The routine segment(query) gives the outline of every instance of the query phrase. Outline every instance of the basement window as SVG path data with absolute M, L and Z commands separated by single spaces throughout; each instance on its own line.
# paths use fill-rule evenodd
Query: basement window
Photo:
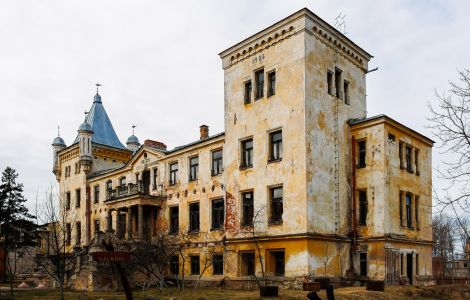
M 190 257 L 190 267 L 191 275 L 199 275 L 200 273 L 200 259 L 199 255 L 195 255 Z
M 224 263 L 222 254 L 214 254 L 212 258 L 213 275 L 223 275 Z
M 359 198 L 359 225 L 362 226 L 366 226 L 367 224 L 368 203 L 367 198 L 367 191 L 363 190 L 362 190 L 358 192 Z
M 327 91 L 329 95 L 333 95 L 333 72 L 329 71 L 327 71 Z
M 341 85 L 342 71 L 340 69 L 336 68 L 335 71 L 335 83 L 336 97 L 341 99 L 342 98 L 341 89 Z
M 244 88 L 244 103 L 247 104 L 251 103 L 252 87 L 252 85 L 251 80 L 246 82 L 245 81 Z
M 195 233 L 199 232 L 199 203 L 191 203 L 189 206 L 189 217 L 190 221 L 189 232 L 191 233 Z
M 360 276 L 367 276 L 368 271 L 367 260 L 367 253 L 363 252 L 361 252 L 360 255 Z
M 224 201 L 221 197 L 221 199 L 216 199 L 212 201 L 212 230 L 221 230 L 223 229 L 224 221 Z
M 348 81 L 344 81 L 343 85 L 343 89 L 344 95 L 345 104 L 350 105 L 349 90 L 349 83 Z
M 241 265 L 240 272 L 242 276 L 251 276 L 255 274 L 255 253 L 252 251 L 248 252 L 242 252 L 240 255 Z
M 170 271 L 172 275 L 178 275 L 179 273 L 179 257 L 176 255 L 172 255 L 174 256 L 170 256 Z
M 362 140 L 357 142 L 358 156 L 358 161 L 357 168 L 362 168 L 366 167 L 366 141 L 364 140 Z

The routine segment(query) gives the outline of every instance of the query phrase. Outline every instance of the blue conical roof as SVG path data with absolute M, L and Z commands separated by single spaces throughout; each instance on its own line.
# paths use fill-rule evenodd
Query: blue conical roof
M 86 123 L 90 124 L 93 132 L 92 138 L 92 142 L 116 148 L 127 149 L 120 141 L 116 134 L 116 133 L 108 116 L 101 101 L 101 96 L 97 93 L 94 98 L 93 104 L 86 118 Z M 74 143 L 78 143 L 78 135 Z

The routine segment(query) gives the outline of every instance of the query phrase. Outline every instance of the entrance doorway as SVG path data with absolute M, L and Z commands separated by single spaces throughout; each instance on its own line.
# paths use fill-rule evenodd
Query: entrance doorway
M 143 172 L 142 185 L 143 183 L 143 190 L 144 194 L 148 194 L 149 193 L 150 181 L 150 172 L 151 171 L 147 170 Z
M 407 260 L 407 275 L 410 284 L 413 284 L 412 272 L 413 270 L 412 254 L 406 254 Z

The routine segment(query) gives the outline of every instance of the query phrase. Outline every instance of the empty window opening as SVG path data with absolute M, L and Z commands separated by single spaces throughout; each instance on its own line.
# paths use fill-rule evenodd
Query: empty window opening
M 242 214 L 243 212 L 242 221 L 242 225 L 245 226 L 253 226 L 254 205 L 253 202 L 253 191 L 248 191 L 250 192 L 246 192 L 242 193 L 242 203 L 243 209 Z
M 270 198 L 271 208 L 270 223 L 272 224 L 281 223 L 283 219 L 282 220 L 283 212 L 283 190 L 282 186 L 278 187 L 270 188 Z
M 349 83 L 348 81 L 344 81 L 343 85 L 343 89 L 344 95 L 345 104 L 349 105 L 350 104 L 349 91 Z
M 415 196 L 415 202 L 414 200 L 415 204 L 414 202 L 415 208 L 414 206 L 415 210 L 415 220 L 416 228 L 419 228 L 419 196 Z
M 419 165 L 419 150 L 417 149 L 415 149 L 415 167 L 416 175 L 420 176 Z
M 81 191 L 82 190 L 78 189 L 76 191 L 76 208 L 79 208 L 81 204 Z
M 255 274 L 255 253 L 253 252 L 244 252 L 240 254 L 241 266 L 241 272 L 240 272 L 242 276 L 251 276 Z
M 361 254 L 360 252 L 360 276 L 367 276 L 368 271 L 367 260 L 367 253 L 362 252 Z
M 395 142 L 395 135 L 391 134 L 388 134 L 388 141 L 391 142 Z
M 270 264 L 272 268 L 272 272 L 273 272 L 275 276 L 284 276 L 285 272 L 285 251 L 270 251 L 270 257 L 271 261 Z
M 251 103 L 252 87 L 252 85 L 251 80 L 246 82 L 245 81 L 244 90 L 244 103 L 247 104 Z
M 172 255 L 174 256 L 170 256 L 170 271 L 172 275 L 178 275 L 179 273 L 179 257 L 176 255 Z
M 404 146 L 402 142 L 399 142 L 399 155 L 400 165 L 400 169 L 404 169 L 405 168 L 404 166 L 403 149 Z
M 190 259 L 190 267 L 191 275 L 199 275 L 200 271 L 200 259 L 199 255 L 195 256 L 191 256 Z
M 170 234 L 174 234 L 178 232 L 179 230 L 179 207 L 177 206 L 172 206 L 174 207 L 170 207 Z
M 342 98 L 341 91 L 341 85 L 342 71 L 340 69 L 336 68 L 335 71 L 335 81 L 336 97 L 341 99 Z
M 95 232 L 99 232 L 100 230 L 100 220 L 98 219 L 97 218 L 94 222 L 94 230 Z
M 71 225 L 72 224 L 68 223 L 66 225 L 66 245 L 70 245 L 71 241 Z
M 400 226 L 404 226 L 403 217 L 403 192 L 400 192 L 399 201 L 399 214 L 400 222 Z
M 218 230 L 223 229 L 224 223 L 224 200 L 222 199 L 216 199 L 212 201 L 212 229 L 214 230 Z
M 96 185 L 94 188 L 94 203 L 98 203 L 99 201 L 99 194 L 100 190 L 99 185 Z
M 411 146 L 408 146 L 407 144 L 405 152 L 406 164 L 406 168 L 407 172 L 411 173 L 413 172 L 412 167 L 412 150 Z
M 76 245 L 80 245 L 81 243 L 81 224 L 80 222 L 76 222 Z
M 276 74 L 273 70 L 273 72 L 268 73 L 268 97 L 274 95 L 275 95 L 276 89 Z
M 224 264 L 223 255 L 221 254 L 214 254 L 212 258 L 213 275 L 223 275 Z
M 190 226 L 189 231 L 194 233 L 195 232 L 199 232 L 199 203 L 191 203 L 189 206 L 190 222 Z
M 366 141 L 364 140 L 357 142 L 358 154 L 358 162 L 357 166 L 358 168 L 362 168 L 366 167 Z
M 157 189 L 158 175 L 158 170 L 159 169 L 155 168 L 153 170 L 153 188 L 154 190 Z M 138 184 L 139 179 L 138 176 L 137 176 L 136 181 Z M 137 175 L 139 174 L 135 174 Z
M 282 157 L 282 132 L 283 131 L 279 130 L 269 134 L 270 146 L 270 154 L 269 152 L 270 157 L 270 161 L 280 160 Z
M 256 98 L 254 99 L 259 99 L 263 97 L 264 95 L 264 69 L 262 69 L 260 70 L 255 72 L 255 76 L 256 92 Z
M 65 206 L 66 210 L 70 210 L 71 204 L 71 194 L 70 192 L 66 192 L 66 204 Z
M 367 193 L 365 190 L 361 190 L 360 192 L 359 190 L 359 224 L 360 226 L 364 226 L 367 225 L 368 204 L 367 197 Z
M 328 94 L 333 95 L 333 72 L 329 71 L 327 71 L 327 90 Z
M 126 185 L 126 177 L 121 177 L 119 181 L 120 188 L 121 187 L 125 187 Z

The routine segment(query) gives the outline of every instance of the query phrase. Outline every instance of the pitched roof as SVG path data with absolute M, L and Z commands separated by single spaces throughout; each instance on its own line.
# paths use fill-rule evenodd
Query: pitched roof
M 94 98 L 93 104 L 86 118 L 86 122 L 90 124 L 92 128 L 93 132 L 92 138 L 92 142 L 104 145 L 122 149 L 127 149 L 120 141 L 105 110 L 103 105 L 101 101 L 101 96 L 97 93 Z M 73 144 L 78 143 L 78 134 L 77 136 Z

